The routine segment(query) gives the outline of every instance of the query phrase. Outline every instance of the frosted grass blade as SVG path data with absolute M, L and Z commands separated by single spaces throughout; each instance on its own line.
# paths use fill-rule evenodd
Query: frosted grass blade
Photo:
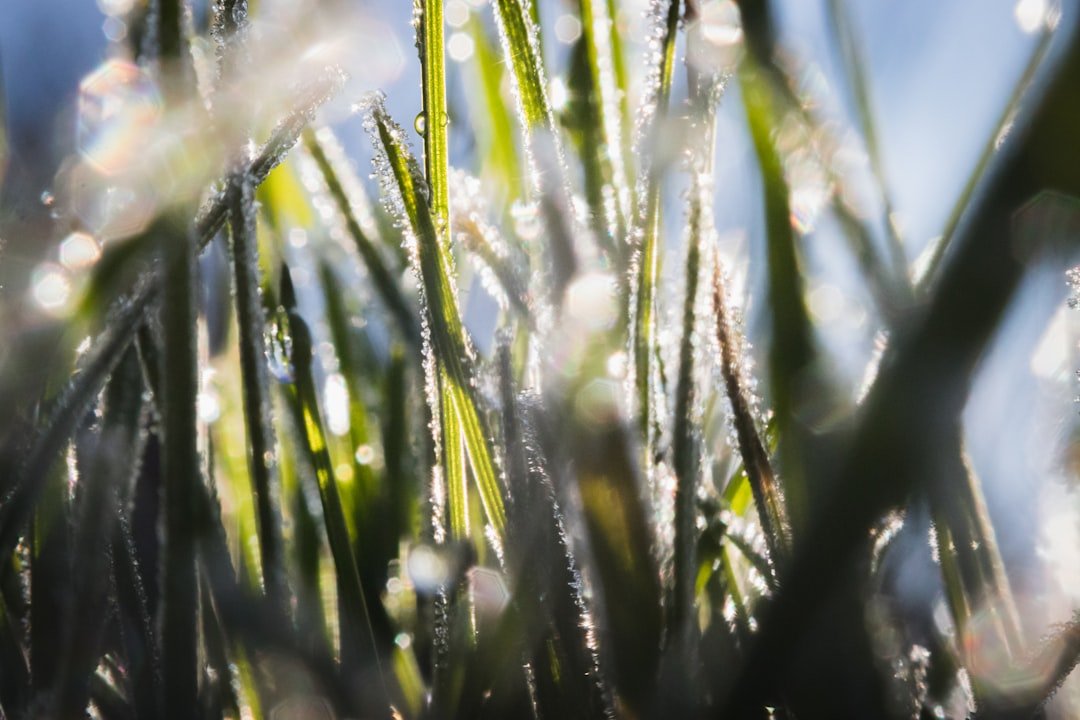
M 667 615 L 669 637 L 675 637 L 693 605 L 693 583 L 697 564 L 694 551 L 696 546 L 695 529 L 698 477 L 700 470 L 699 442 L 700 428 L 696 426 L 694 374 L 696 313 L 698 280 L 700 274 L 702 233 L 702 203 L 707 200 L 703 196 L 700 176 L 695 175 L 689 197 L 685 291 L 674 408 L 674 424 L 672 432 L 673 468 L 677 481 L 675 495 L 674 545 L 672 593 Z
M 718 263 L 714 268 L 713 287 L 713 299 L 717 338 L 721 354 L 721 372 L 732 411 L 739 453 L 752 491 L 760 522 L 774 566 L 783 562 L 788 552 L 787 521 L 782 499 L 764 442 L 758 432 L 744 380 L 737 340 L 733 332 L 728 310 L 722 271 Z M 766 576 L 771 582 L 775 582 L 775 570 Z
M 350 202 L 338 177 L 338 172 L 331 162 L 315 132 L 309 128 L 303 134 L 304 146 L 316 162 L 331 195 L 345 221 L 347 230 L 353 239 L 365 268 L 371 277 L 375 290 L 405 338 L 414 343 L 418 342 L 418 331 L 416 327 L 414 312 L 402 292 L 398 282 L 387 267 L 382 256 L 363 230 L 351 207 Z
M 657 330 L 654 325 L 656 283 L 659 271 L 658 240 L 660 229 L 660 180 L 663 169 L 656 156 L 656 149 L 662 126 L 667 116 L 673 74 L 680 3 L 676 0 L 657 0 L 653 3 L 654 41 L 657 48 L 657 56 L 650 58 L 651 66 L 639 137 L 639 150 L 643 158 L 639 179 L 638 200 L 632 237 L 633 263 L 631 269 L 631 350 L 639 427 L 647 455 L 652 457 L 655 438 L 653 397 L 656 368 L 653 363 Z
M 440 378 L 447 385 L 440 393 L 444 402 L 439 406 L 457 415 L 455 422 L 459 426 L 486 516 L 497 536 L 501 538 L 505 524 L 505 511 L 487 430 L 477 404 L 472 382 L 472 355 L 458 309 L 451 278 L 451 259 L 421 192 L 426 186 L 404 143 L 402 130 L 388 118 L 378 99 L 368 101 L 366 125 L 376 145 L 377 172 L 392 209 L 405 225 L 413 265 L 423 291 L 425 319 Z
M 529 0 L 493 0 L 492 4 L 503 47 L 504 54 L 512 71 L 517 93 L 519 111 L 526 131 L 546 124 L 550 126 L 551 109 L 548 102 L 537 28 L 526 7 L 531 7 Z
M 256 508 L 257 527 L 265 593 L 280 608 L 285 617 L 288 592 L 282 555 L 281 521 L 277 506 L 277 496 L 280 483 L 277 467 L 264 331 L 266 320 L 260 296 L 260 274 L 255 222 L 254 188 L 249 177 L 240 174 L 233 178 L 235 196 L 230 210 L 229 222 L 233 256 L 233 277 L 245 419 L 248 443 L 247 459 Z

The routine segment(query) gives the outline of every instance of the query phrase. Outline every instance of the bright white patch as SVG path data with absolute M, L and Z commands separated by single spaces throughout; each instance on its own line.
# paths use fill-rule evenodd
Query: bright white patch
M 473 56 L 475 46 L 472 37 L 463 32 L 454 32 L 450 37 L 448 41 L 447 48 L 448 54 L 453 61 L 460 62 L 464 62 Z
M 557 19 L 555 25 L 555 34 L 560 43 L 569 44 L 573 43 L 580 38 L 582 30 L 581 22 L 576 16 L 569 14 L 564 14 Z
M 349 393 L 343 376 L 339 373 L 335 373 L 328 376 L 324 388 L 324 404 L 328 428 L 331 433 L 337 436 L 342 436 L 348 433 L 350 425 L 349 418 Z

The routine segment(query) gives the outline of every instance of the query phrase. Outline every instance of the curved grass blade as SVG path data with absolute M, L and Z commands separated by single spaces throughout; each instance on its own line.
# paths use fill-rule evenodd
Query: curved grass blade
M 26 455 L 26 459 L 0 505 L 0 557 L 10 557 L 43 489 L 44 481 L 83 416 L 129 345 L 144 317 L 146 307 L 136 302 L 127 302 L 115 307 L 108 317 L 108 327 L 95 341 L 83 359 L 80 370 L 69 379 L 45 413 L 46 419 Z M 135 294 L 139 297 L 154 285 L 145 280 Z
M 449 250 L 441 241 L 435 222 L 421 193 L 426 186 L 404 143 L 404 133 L 387 115 L 378 97 L 367 101 L 366 126 L 376 146 L 376 170 L 393 212 L 398 215 L 406 230 L 412 262 L 423 292 L 425 319 L 429 336 L 424 342 L 430 344 L 443 388 L 440 392 L 443 401 L 432 411 L 455 415 L 450 429 L 458 427 L 475 478 L 486 517 L 498 539 L 502 539 L 505 523 L 505 510 L 487 430 L 477 402 L 473 385 L 472 353 L 466 333 L 461 321 L 453 288 Z M 464 516 L 465 509 L 451 511 Z M 443 439 L 448 443 L 455 441 L 450 437 Z
M 345 221 L 346 228 L 353 239 L 362 261 L 372 280 L 375 289 L 384 305 L 393 317 L 399 330 L 410 343 L 418 344 L 419 332 L 416 326 L 414 312 L 405 298 L 398 283 L 386 265 L 382 256 L 362 229 L 338 176 L 338 171 L 333 165 L 316 132 L 308 128 L 303 134 L 304 147 L 316 162 L 330 193 Z

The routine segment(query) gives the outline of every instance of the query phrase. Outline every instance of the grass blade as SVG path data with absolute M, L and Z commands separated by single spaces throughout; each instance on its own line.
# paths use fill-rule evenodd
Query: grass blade
M 513 133 L 513 120 L 502 95 L 502 89 L 505 70 L 503 64 L 499 62 L 496 50 L 479 16 L 473 15 L 468 22 L 467 29 L 474 42 L 476 62 L 471 65 L 475 70 L 480 86 L 479 98 L 475 98 L 473 93 L 469 94 L 470 100 L 476 101 L 475 111 L 470 114 L 476 129 L 477 141 L 485 146 L 483 168 L 495 175 L 495 186 L 505 188 L 505 199 L 521 198 L 522 192 L 521 182 L 522 175 Z
M 637 194 L 638 204 L 632 236 L 634 259 L 631 272 L 633 285 L 631 305 L 632 321 L 631 336 L 632 364 L 639 426 L 648 458 L 653 456 L 655 434 L 653 430 L 655 409 L 652 404 L 656 369 L 653 360 L 655 352 L 656 330 L 654 325 L 656 283 L 659 271 L 658 240 L 660 229 L 660 180 L 664 169 L 656 152 L 667 115 L 673 75 L 676 37 L 680 4 L 678 0 L 653 3 L 654 39 L 659 49 L 651 67 L 640 140 L 644 147 L 639 149 L 643 157 Z
M 278 605 L 285 617 L 288 592 L 283 562 L 279 512 L 275 503 L 280 482 L 278 475 L 274 435 L 272 425 L 264 329 L 267 323 L 260 296 L 260 277 L 254 201 L 254 188 L 249 177 L 239 174 L 232 179 L 235 187 L 229 221 L 233 247 L 233 275 L 244 408 L 248 445 L 247 459 L 256 508 L 257 527 L 265 592 L 273 604 Z
M 308 128 L 303 135 L 304 148 L 311 154 L 317 165 L 329 192 L 345 221 L 346 228 L 353 239 L 362 261 L 371 278 L 377 294 L 394 319 L 397 327 L 409 342 L 418 343 L 419 333 L 415 325 L 415 316 L 399 285 L 374 244 L 361 227 L 339 177 L 339 171 L 332 162 L 318 133 Z
M 290 387 L 292 406 L 299 413 L 298 424 L 303 430 L 303 445 L 315 470 L 323 511 L 323 519 L 335 567 L 342 609 L 340 620 L 343 663 L 351 658 L 357 663 L 374 665 L 379 676 L 377 684 L 384 709 L 391 704 L 370 614 L 355 558 L 330 456 L 318 402 L 312 367 L 313 347 L 310 331 L 296 309 L 296 301 L 288 268 L 282 267 L 281 311 L 287 315 L 288 334 L 291 339 L 295 383 Z
M 784 485 L 795 521 L 805 517 L 807 497 L 799 467 L 800 432 L 795 416 L 808 387 L 812 385 L 816 357 L 812 327 L 805 303 L 802 278 L 795 237 L 790 218 L 789 190 L 774 137 L 778 118 L 769 78 L 746 58 L 740 65 L 739 76 L 747 119 L 761 175 L 764 199 L 768 269 L 768 292 L 772 323 L 769 352 L 770 402 L 775 413 L 784 467 Z
M 537 4 L 519 0 L 495 0 L 492 4 L 505 57 L 512 71 L 519 113 L 526 131 L 546 124 L 549 130 L 553 130 L 550 107 L 548 102 L 537 26 L 527 8 Z
M 165 342 L 162 358 L 162 415 L 164 435 L 162 471 L 164 492 L 165 532 L 162 590 L 162 649 L 163 693 L 161 710 L 164 717 L 184 718 L 197 703 L 197 586 L 195 568 L 196 505 L 195 496 L 202 481 L 196 434 L 196 398 L 198 394 L 198 374 L 196 354 L 195 261 L 195 240 L 179 226 L 163 228 L 165 275 L 162 300 L 162 320 Z
M 698 478 L 700 471 L 699 428 L 695 428 L 695 401 L 694 372 L 696 313 L 702 242 L 702 206 L 707 200 L 700 175 L 695 173 L 689 197 L 685 289 L 678 371 L 675 393 L 673 437 L 673 468 L 677 481 L 675 495 L 674 545 L 672 594 L 668 611 L 668 636 L 674 638 L 691 610 L 694 597 L 693 587 L 698 563 L 694 557 Z
M 423 292 L 425 319 L 429 336 L 424 339 L 431 348 L 443 388 L 440 392 L 442 401 L 432 412 L 454 413 L 451 427 L 459 427 L 487 519 L 500 540 L 505 526 L 505 510 L 496 472 L 488 433 L 476 400 L 472 382 L 472 353 L 459 313 L 452 283 L 451 264 L 448 248 L 442 243 L 433 218 L 420 193 L 424 182 L 404 143 L 404 133 L 386 114 L 379 98 L 371 98 L 367 104 L 366 125 L 376 145 L 376 171 L 393 213 L 400 218 L 405 228 L 413 265 Z M 450 512 L 464 515 L 464 508 Z M 445 438 L 445 443 L 453 442 L 453 438 Z
M 717 261 L 713 279 L 713 300 L 716 323 L 716 332 L 721 354 L 721 373 L 731 407 L 739 453 L 743 461 L 743 467 L 750 484 L 762 529 L 772 561 L 776 565 L 784 560 L 788 550 L 787 523 L 783 502 L 764 442 L 758 432 L 743 374 L 740 344 L 733 328 L 728 310 L 722 270 Z M 775 570 L 765 577 L 775 583 Z

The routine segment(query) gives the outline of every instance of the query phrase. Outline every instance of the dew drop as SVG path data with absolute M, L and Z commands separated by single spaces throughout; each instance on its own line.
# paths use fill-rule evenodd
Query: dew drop
M 288 328 L 284 310 L 279 309 L 272 321 L 267 340 L 267 361 L 269 370 L 278 381 L 285 384 L 292 384 L 295 380 L 295 369 L 292 362 L 292 339 L 288 332 Z
M 422 136 L 422 137 L 426 135 L 426 118 L 425 113 L 421 112 L 416 117 L 414 121 L 414 128 L 418 135 Z

